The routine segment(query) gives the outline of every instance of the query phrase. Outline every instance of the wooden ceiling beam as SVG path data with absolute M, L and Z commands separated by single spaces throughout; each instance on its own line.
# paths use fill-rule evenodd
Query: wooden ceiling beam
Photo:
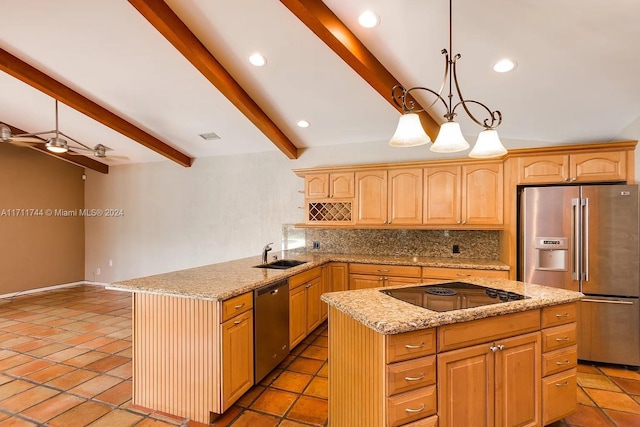
M 1 70 L 95 120 L 169 159 L 185 167 L 190 167 L 192 162 L 191 158 L 132 124 L 68 87 L 0 48 L 0 70 Z
M 189 61 L 237 108 L 268 138 L 290 159 L 297 159 L 299 150 L 257 104 L 231 75 L 209 51 L 163 0 L 128 0 L 188 61 Z
M 402 113 L 404 111 L 393 102 L 391 95 L 392 87 L 401 84 L 332 11 L 320 0 L 281 0 L 282 4 L 290 10 L 293 14 L 367 82 L 395 108 Z M 440 125 L 428 112 L 424 111 L 419 113 L 423 127 L 432 140 L 436 138 Z M 417 108 L 425 109 L 416 100 L 408 97 L 406 102 L 415 101 Z
M 44 145 L 45 140 L 42 138 L 43 144 L 41 145 L 36 145 L 30 148 L 32 148 L 42 152 L 81 167 L 87 168 L 107 175 L 109 171 L 109 166 L 86 156 L 82 155 L 74 155 L 67 153 L 54 153 L 46 149 Z M 24 134 L 28 132 L 5 123 L 10 128 L 13 135 Z

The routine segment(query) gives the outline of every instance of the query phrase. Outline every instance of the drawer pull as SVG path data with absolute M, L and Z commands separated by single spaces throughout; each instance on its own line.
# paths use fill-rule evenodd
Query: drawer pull
M 556 338 L 557 343 L 558 342 L 564 342 L 569 341 L 569 337 L 568 336 L 564 336 L 566 337 Z
M 470 277 L 471 275 L 472 274 L 467 274 L 457 273 L 457 276 L 462 277 Z
M 244 307 L 245 303 L 241 303 L 243 304 L 236 305 L 233 307 L 237 310 L 238 309 L 242 309 L 240 308 Z
M 555 383 L 555 386 L 560 387 L 568 387 L 568 381 L 566 381 L 562 383 Z
M 556 317 L 559 318 L 564 318 L 569 317 L 569 313 L 565 313 L 563 314 L 556 314 Z
M 423 404 L 421 404 L 420 408 L 416 409 L 407 408 L 406 407 L 405 412 L 410 413 L 418 413 L 423 411 L 425 407 L 425 405 Z
M 425 375 L 424 373 L 421 373 L 420 376 L 416 377 L 405 377 L 405 380 L 408 381 L 419 381 L 423 379 L 424 379 Z
M 381 272 L 388 272 L 391 270 L 387 269 L 379 269 L 376 271 Z
M 235 321 L 234 320 L 234 325 L 237 325 L 243 322 L 239 320 Z
M 568 360 L 566 360 L 563 362 L 560 361 L 556 362 L 556 365 L 562 366 L 567 365 L 569 365 L 571 362 Z
M 412 345 L 406 344 L 405 347 L 407 349 L 419 349 L 424 347 L 425 343 L 423 342 L 422 342 L 418 345 Z

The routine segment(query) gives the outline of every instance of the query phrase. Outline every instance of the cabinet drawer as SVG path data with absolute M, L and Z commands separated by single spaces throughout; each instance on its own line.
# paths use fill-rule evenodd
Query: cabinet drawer
M 411 423 L 404 426 L 402 427 L 437 427 L 438 425 L 438 417 L 437 415 L 433 415 L 433 416 L 416 421 Z
M 546 376 L 560 372 L 569 369 L 577 367 L 577 346 L 573 344 L 573 346 L 542 354 L 542 376 Z
M 541 327 L 546 328 L 569 323 L 576 322 L 576 311 L 577 307 L 576 303 L 572 303 L 568 304 L 565 304 L 547 307 L 542 308 L 542 314 Z
M 570 323 L 572 324 L 563 325 L 552 328 L 542 330 L 542 351 L 546 352 L 574 345 L 576 344 L 576 323 Z
M 451 268 L 422 267 L 422 277 L 428 279 L 461 280 L 468 277 L 485 277 L 502 278 L 509 279 L 509 271 L 501 270 L 468 269 Z
M 289 278 L 289 286 L 290 290 L 295 288 L 310 281 L 315 278 L 321 276 L 322 269 L 321 267 L 317 267 L 312 269 L 298 274 Z
M 393 395 L 433 384 L 435 384 L 436 376 L 436 371 L 435 366 L 436 360 L 436 356 L 429 356 L 392 364 L 387 366 L 387 396 Z
M 546 425 L 572 414 L 576 410 L 577 399 L 576 369 L 571 369 L 542 379 L 542 424 Z
M 434 385 L 401 394 L 388 398 L 387 404 L 388 414 L 388 426 L 393 427 L 399 426 L 435 414 L 437 410 L 436 386 Z
M 253 298 L 253 292 L 247 292 L 247 293 L 240 295 L 222 302 L 221 321 L 222 323 L 230 319 L 236 315 L 244 312 L 252 308 Z
M 388 276 L 411 277 L 419 278 L 421 274 L 421 267 L 417 266 L 405 266 L 389 265 L 367 264 L 352 264 L 349 265 L 349 273 Z
M 435 333 L 435 329 L 427 329 L 423 330 L 415 331 L 394 335 L 386 335 L 386 348 L 387 358 L 386 362 L 389 363 L 435 354 L 436 346 Z

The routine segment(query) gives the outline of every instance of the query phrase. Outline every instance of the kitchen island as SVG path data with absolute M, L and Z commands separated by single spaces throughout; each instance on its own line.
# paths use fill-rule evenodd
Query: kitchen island
M 331 425 L 410 426 L 468 427 L 479 426 L 534 426 L 547 425 L 572 413 L 576 406 L 576 304 L 582 293 L 493 278 L 466 278 L 465 282 L 483 287 L 517 293 L 527 298 L 502 303 L 438 312 L 394 298 L 376 289 L 371 289 L 324 294 L 322 298 L 329 306 L 329 421 Z

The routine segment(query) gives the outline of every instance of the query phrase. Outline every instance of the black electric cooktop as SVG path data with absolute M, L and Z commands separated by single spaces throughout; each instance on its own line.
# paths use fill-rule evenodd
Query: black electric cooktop
M 481 306 L 525 299 L 530 298 L 520 294 L 497 289 L 480 286 L 464 282 L 449 282 L 431 285 L 426 285 L 386 290 L 381 290 L 382 293 L 409 303 L 435 311 L 442 312 L 454 310 Z

